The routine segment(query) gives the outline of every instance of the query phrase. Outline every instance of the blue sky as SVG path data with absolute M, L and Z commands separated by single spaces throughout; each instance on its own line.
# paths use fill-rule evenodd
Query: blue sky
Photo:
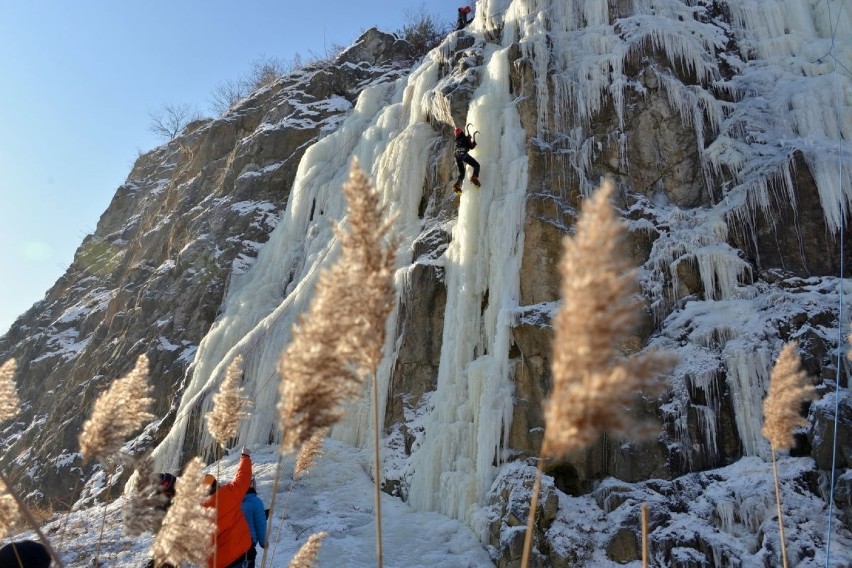
M 372 25 L 390 31 L 401 28 L 408 14 L 422 10 L 450 22 L 454 21 L 458 5 L 473 3 L 454 0 L 421 1 L 329 0 L 320 3 L 283 0 L 0 0 L 0 268 L 0 334 L 48 290 L 69 264 L 84 235 L 93 231 L 116 189 L 126 177 L 139 151 L 154 148 L 160 141 L 147 131 L 151 112 L 166 104 L 191 104 L 207 115 L 211 92 L 220 84 L 246 74 L 252 61 L 266 56 L 290 60 L 298 52 L 304 57 L 323 53 L 327 45 L 350 43 Z

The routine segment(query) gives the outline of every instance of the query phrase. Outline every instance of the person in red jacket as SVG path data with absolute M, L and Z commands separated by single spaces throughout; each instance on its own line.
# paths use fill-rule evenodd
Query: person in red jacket
M 242 566 L 246 560 L 246 555 L 252 546 L 251 534 L 241 507 L 243 499 L 251 483 L 252 475 L 252 465 L 248 449 L 244 446 L 234 481 L 219 486 L 215 477 L 208 474 L 203 481 L 209 486 L 210 496 L 204 504 L 205 507 L 217 507 L 217 516 L 216 554 L 209 557 L 208 568 L 236 568 Z
M 455 29 L 460 30 L 467 26 L 472 21 L 472 17 L 469 21 L 467 17 L 471 10 L 470 6 L 464 6 L 458 8 L 457 28 Z

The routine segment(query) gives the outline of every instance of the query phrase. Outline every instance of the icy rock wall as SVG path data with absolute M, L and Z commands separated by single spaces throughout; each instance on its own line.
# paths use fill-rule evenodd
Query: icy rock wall
M 715 233 L 716 242 L 691 243 L 687 250 L 671 255 L 673 231 L 655 244 L 656 257 L 668 263 L 674 287 L 677 263 L 692 255 L 698 263 L 706 302 L 723 301 L 714 307 L 729 317 L 717 319 L 706 335 L 715 337 L 704 345 L 719 349 L 744 454 L 757 455 L 767 450 L 760 432 L 763 399 L 768 383 L 769 371 L 781 344 L 770 317 L 760 322 L 744 322 L 744 314 L 753 310 L 757 288 L 747 285 L 752 275 L 750 267 L 726 242 L 729 223 L 750 231 L 757 212 L 776 219 L 779 198 L 791 201 L 795 210 L 796 190 L 793 179 L 794 156 L 801 155 L 816 183 L 827 229 L 836 235 L 852 200 L 852 178 L 847 165 L 851 154 L 842 140 L 848 140 L 852 121 L 849 102 L 852 94 L 852 76 L 846 63 L 852 53 L 850 42 L 835 35 L 836 30 L 850 29 L 850 10 L 840 2 L 726 2 L 732 18 L 727 32 L 737 49 L 721 57 L 734 70 L 731 78 L 717 80 L 713 86 L 717 96 L 730 92 L 735 103 L 715 103 L 709 96 L 701 96 L 702 105 L 692 105 L 695 125 L 706 115 L 706 132 L 713 140 L 705 147 L 701 144 L 704 171 L 710 173 L 711 194 L 721 197 L 709 214 L 702 211 L 693 212 L 698 219 L 693 235 Z M 734 174 L 732 181 L 718 186 L 712 181 L 718 173 Z M 839 302 L 839 288 L 831 296 Z M 724 114 L 708 111 L 723 108 Z
M 423 432 L 411 449 L 407 495 L 413 505 L 464 519 L 483 529 L 476 510 L 502 462 L 510 457 L 505 446 L 512 415 L 511 363 L 507 355 L 518 310 L 518 270 L 524 235 L 528 143 L 509 84 L 516 50 L 530 63 L 536 101 L 534 144 L 552 154 L 568 174 L 553 173 L 554 179 L 570 179 L 585 195 L 596 185 L 604 145 L 587 131 L 600 113 L 613 112 L 616 128 L 605 140 L 616 147 L 614 169 L 629 171 L 626 97 L 647 94 L 647 87 L 626 72 L 644 52 L 652 52 L 669 66 L 654 69 L 666 99 L 684 125 L 693 129 L 706 194 L 715 197 L 708 207 L 684 209 L 651 195 L 644 218 L 662 228 L 642 273 L 659 322 L 666 320 L 661 346 L 682 348 L 685 336 L 702 350 L 703 368 L 680 368 L 675 379 L 705 391 L 708 404 L 700 408 L 702 443 L 716 451 L 719 390 L 714 378 L 724 374 L 733 396 L 737 426 L 745 453 L 760 453 L 760 406 L 770 362 L 780 343 L 767 323 L 712 317 L 738 305 L 748 311 L 755 292 L 751 267 L 728 242 L 731 221 L 748 225 L 756 208 L 772 212 L 771 189 L 786 186 L 793 151 L 813 154 L 807 162 L 817 164 L 816 147 L 831 152 L 846 126 L 830 129 L 825 118 L 830 101 L 816 85 L 795 84 L 799 92 L 816 89 L 825 129 L 802 135 L 813 124 L 803 117 L 792 127 L 765 101 L 765 93 L 782 91 L 774 80 L 803 66 L 802 55 L 779 57 L 780 63 L 764 67 L 745 44 L 759 26 L 758 10 L 740 13 L 733 27 L 707 16 L 705 2 L 635 1 L 629 10 L 602 0 L 574 3 L 552 0 L 482 0 L 468 32 L 483 44 L 481 72 L 465 115 L 481 131 L 477 153 L 485 183 L 479 191 L 466 184 L 456 219 L 445 224 L 453 239 L 437 263 L 444 269 L 447 297 L 436 391 L 424 399 Z M 245 357 L 245 388 L 256 403 L 252 418 L 241 428 L 238 444 L 276 440 L 276 363 L 296 316 L 306 309 L 318 272 L 336 256 L 331 226 L 345 211 L 339 193 L 351 156 L 357 156 L 398 216 L 403 237 L 397 279 L 400 289 L 412 270 L 413 244 L 422 228 L 418 210 L 423 201 L 426 172 L 443 149 L 440 134 L 422 118 L 432 110 L 429 102 L 442 80 L 438 53 L 432 53 L 409 78 L 366 91 L 339 130 L 310 148 L 300 165 L 290 201 L 281 222 L 251 270 L 232 285 L 221 317 L 200 347 L 175 429 L 157 451 L 164 463 L 178 464 L 186 435 L 209 441 L 201 426 L 188 417 L 207 410 L 225 368 L 238 353 Z M 355 403 L 335 437 L 367 446 L 370 423 L 367 398 Z M 391 333 L 379 373 L 380 411 L 384 412 L 390 376 L 400 340 Z M 826 221 L 834 227 L 848 201 L 848 194 L 826 188 Z M 800 2 L 778 17 L 824 19 L 821 8 Z M 695 265 L 701 286 L 691 291 L 679 279 L 681 265 Z M 824 24 L 796 28 L 804 44 L 825 35 Z M 682 425 L 691 403 L 683 398 L 667 406 Z M 733 71 L 724 77 L 719 68 L 720 53 Z M 693 302 L 687 310 L 672 314 L 684 297 Z M 827 76 L 830 65 L 815 66 L 810 70 Z M 736 38 L 743 54 L 726 51 Z M 843 75 L 840 91 L 846 93 L 850 79 Z M 452 48 L 460 34 L 452 34 L 446 45 Z M 734 181 L 718 184 L 716 180 L 727 175 Z M 396 329 L 396 313 L 388 326 Z
M 792 157 L 801 152 L 815 180 L 829 231 L 836 232 L 852 201 L 852 172 L 841 163 L 848 162 L 852 153 L 842 142 L 852 136 L 852 87 L 851 76 L 852 46 L 843 33 L 852 23 L 852 14 L 846 3 L 830 0 L 815 3 L 793 0 L 776 2 L 753 0 L 725 3 L 733 18 L 732 32 L 739 49 L 738 56 L 728 59 L 738 73 L 723 86 L 738 98 L 737 110 L 728 116 L 718 137 L 708 148 L 708 159 L 716 170 L 733 166 L 739 185 L 731 188 L 727 195 L 743 203 L 737 215 L 746 222 L 751 216 L 750 208 L 773 210 L 771 188 L 780 186 L 795 203 L 795 194 L 791 178 Z
M 256 402 L 250 419 L 242 425 L 237 443 L 265 443 L 276 439 L 277 360 L 288 341 L 293 320 L 305 309 L 318 274 L 336 255 L 331 223 L 343 217 L 344 207 L 339 189 L 354 155 L 371 174 L 397 218 L 397 226 L 402 234 L 397 281 L 401 283 L 411 261 L 411 246 L 420 229 L 418 211 L 430 156 L 436 149 L 436 133 L 424 119 L 429 92 L 437 82 L 438 61 L 430 58 L 406 80 L 366 91 L 339 130 L 310 148 L 300 164 L 288 208 L 251 270 L 233 283 L 221 317 L 200 346 L 175 427 L 156 451 L 164 467 L 179 467 L 186 436 L 201 437 L 201 447 L 210 447 L 210 441 L 201 421 L 193 423 L 190 416 L 208 411 L 224 370 L 239 353 L 244 356 L 244 390 Z M 486 181 L 480 191 L 467 185 L 445 264 L 449 298 L 437 394 L 427 419 L 426 435 L 414 459 L 419 464 L 409 492 L 412 503 L 465 519 L 470 508 L 489 489 L 494 473 L 492 463 L 498 455 L 512 407 L 507 354 L 511 316 L 517 303 L 519 253 L 521 249 L 525 172 L 524 137 L 510 103 L 507 86 L 508 62 L 504 50 L 495 49 L 488 56 L 488 75 L 473 99 L 468 114 L 482 132 L 478 152 Z M 367 445 L 371 418 L 369 397 L 352 405 L 345 421 L 333 432 L 336 437 L 360 445 Z M 389 377 L 397 343 L 391 335 L 377 379 L 380 384 L 380 409 L 384 409 Z M 488 307 L 481 313 L 484 297 L 488 297 Z M 392 317 L 388 329 L 396 328 Z
M 411 76 L 388 87 L 369 88 L 337 131 L 311 147 L 301 162 L 286 211 L 251 270 L 232 283 L 222 314 L 199 348 L 174 428 L 155 452 L 163 467 L 178 468 L 187 437 L 200 437 L 200 447 L 212 447 L 202 422 L 191 418 L 207 412 L 225 369 L 238 354 L 244 357 L 244 390 L 255 402 L 251 418 L 242 425 L 236 444 L 265 443 L 277 439 L 275 406 L 277 381 L 276 365 L 296 317 L 305 310 L 319 271 L 335 258 L 336 243 L 330 227 L 344 215 L 344 205 L 338 189 L 345 178 L 352 157 L 357 157 L 384 193 L 402 235 L 397 282 L 401 284 L 410 268 L 412 243 L 420 231 L 418 211 L 430 156 L 440 151 L 438 133 L 423 120 L 438 78 L 438 52 L 428 57 Z M 466 185 L 457 220 L 449 225 L 454 239 L 444 259 L 448 299 L 437 392 L 427 413 L 425 435 L 411 460 L 417 465 L 408 491 L 411 503 L 423 508 L 436 509 L 458 518 L 469 518 L 472 504 L 482 499 L 495 474 L 511 415 L 508 346 L 517 300 L 519 255 L 522 248 L 526 170 L 525 137 L 508 91 L 509 65 L 505 48 L 491 46 L 486 54 L 486 76 L 474 94 L 466 115 L 481 131 L 477 153 L 482 166 L 483 187 L 478 190 Z M 367 445 L 370 425 L 369 397 L 352 405 L 344 422 L 333 432 L 336 437 L 360 445 Z M 380 409 L 384 409 L 390 371 L 398 343 L 391 335 L 379 373 Z M 395 329 L 395 316 L 391 318 L 389 329 Z

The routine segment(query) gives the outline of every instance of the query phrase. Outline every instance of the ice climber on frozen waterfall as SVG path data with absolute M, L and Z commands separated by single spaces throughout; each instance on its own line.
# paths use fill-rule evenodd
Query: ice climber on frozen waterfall
M 456 128 L 454 132 L 455 136 L 455 157 L 459 173 L 456 182 L 453 187 L 456 194 L 461 194 L 462 190 L 462 185 L 466 171 L 465 164 L 470 164 L 473 168 L 473 173 L 471 177 L 471 181 L 475 186 L 480 187 L 479 177 L 480 165 L 476 160 L 469 155 L 469 151 L 476 147 L 475 134 L 472 136 L 461 128 Z
M 457 28 L 455 29 L 460 30 L 467 26 L 472 20 L 472 18 L 468 21 L 467 16 L 471 10 L 470 6 L 464 6 L 458 8 Z

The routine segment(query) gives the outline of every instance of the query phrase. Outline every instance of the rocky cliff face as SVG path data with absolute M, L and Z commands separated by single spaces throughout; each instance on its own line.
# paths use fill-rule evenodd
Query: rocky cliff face
M 543 425 L 541 403 L 550 389 L 551 315 L 559 301 L 556 263 L 581 201 L 603 175 L 614 179 L 648 308 L 645 320 L 623 344 L 626 354 L 650 347 L 672 350 L 681 358 L 666 396 L 642 400 L 639 411 L 659 419 L 663 431 L 655 441 L 638 444 L 605 437 L 586 451 L 546 466 L 544 504 L 536 535 L 538 566 L 597 565 L 638 559 L 638 503 L 651 502 L 652 551 L 659 564 L 685 566 L 772 564 L 778 549 L 766 445 L 760 434 L 761 406 L 773 360 L 784 342 L 798 340 L 805 365 L 821 397 L 807 411 L 811 425 L 781 469 L 793 521 L 789 546 L 801 565 L 821 565 L 822 524 L 802 512 L 824 508 L 829 496 L 835 396 L 840 391 L 837 472 L 850 468 L 849 367 L 842 359 L 840 301 L 852 288 L 837 277 L 852 258 L 848 240 L 841 260 L 840 226 L 852 203 L 849 149 L 837 145 L 852 136 L 852 111 L 847 101 L 831 101 L 831 80 L 852 92 L 852 76 L 815 55 L 832 49 L 832 19 L 803 2 L 793 12 L 765 3 L 660 0 L 636 1 L 481 0 L 473 28 L 455 33 L 408 76 L 393 62 L 405 60 L 405 45 L 370 31 L 331 68 L 307 70 L 255 95 L 221 119 L 193 125 L 173 142 L 141 158 L 66 276 L 0 340 L 0 358 L 18 357 L 25 418 L 5 430 L 4 468 L 11 464 L 21 486 L 56 496 L 89 475 L 75 455 L 80 409 L 145 351 L 152 359 L 159 418 L 136 443 L 163 439 L 158 457 L 172 466 L 210 446 L 198 419 L 228 362 L 238 353 L 246 359 L 245 386 L 256 398 L 255 414 L 240 434 L 240 443 L 275 441 L 274 398 L 266 392 L 290 324 L 308 301 L 313 280 L 334 246 L 328 223 L 342 216 L 338 187 L 350 156 L 358 156 L 400 217 L 399 305 L 379 381 L 385 394 L 385 488 L 415 505 L 464 519 L 478 530 L 499 566 L 516 566 L 528 498 Z M 476 157 L 483 163 L 483 189 L 466 188 L 460 203 L 452 198 L 452 127 L 471 122 L 482 132 Z M 849 543 L 849 474 L 836 480 L 837 539 Z M 357 417 L 334 435 L 364 444 Z M 837 7 L 838 20 L 850 24 L 850 9 Z
M 4 449 L 0 462 L 23 491 L 61 507 L 68 495 L 77 493 L 93 469 L 77 454 L 77 435 L 94 398 L 113 380 L 128 371 L 141 353 L 149 356 L 158 417 L 138 442 L 149 445 L 167 431 L 182 393 L 184 376 L 200 342 L 215 319 L 229 282 L 247 272 L 287 203 L 294 174 L 306 147 L 335 129 L 366 85 L 393 80 L 410 67 L 410 47 L 392 36 L 371 29 L 333 62 L 312 65 L 285 77 L 244 100 L 219 119 L 194 122 L 175 139 L 141 157 L 99 221 L 95 233 L 85 238 L 66 274 L 0 338 L 0 359 L 16 358 L 19 366 L 19 392 L 26 405 L 21 416 L 3 431 Z

